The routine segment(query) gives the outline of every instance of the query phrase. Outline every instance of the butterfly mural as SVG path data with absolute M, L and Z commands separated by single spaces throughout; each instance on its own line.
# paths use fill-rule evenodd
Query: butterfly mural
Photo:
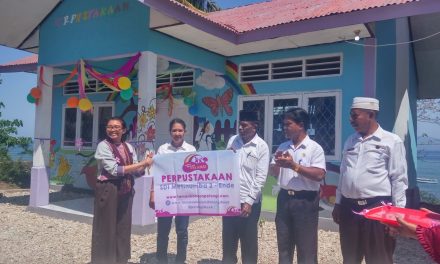
M 229 116 L 231 116 L 233 112 L 232 108 L 230 105 L 231 102 L 233 97 L 233 89 L 229 87 L 222 95 L 218 95 L 214 98 L 215 97 L 209 97 L 209 96 L 202 98 L 202 102 L 211 109 L 211 113 L 215 116 L 218 116 L 219 113 L 223 113 L 223 111 Z

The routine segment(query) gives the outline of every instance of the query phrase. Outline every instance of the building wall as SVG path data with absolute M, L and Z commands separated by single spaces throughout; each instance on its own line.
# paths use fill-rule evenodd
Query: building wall
M 374 72 L 376 77 L 374 91 L 376 96 L 381 102 L 381 112 L 379 120 L 383 128 L 393 131 L 398 110 L 397 106 L 400 102 L 396 96 L 397 55 L 395 46 L 376 48 L 376 63 L 372 69 L 367 68 L 365 46 L 355 45 L 343 42 L 232 57 L 227 58 L 148 29 L 149 13 L 148 7 L 134 0 L 101 0 L 93 1 L 80 0 L 76 1 L 63 1 L 43 24 L 40 33 L 40 63 L 44 65 L 68 65 L 68 71 L 80 59 L 108 58 L 147 50 L 183 63 L 195 66 L 195 79 L 193 105 L 198 106 L 191 110 L 189 105 L 188 110 L 194 118 L 194 139 L 196 140 L 202 125 L 208 121 L 212 129 L 218 122 L 226 138 L 217 138 L 217 148 L 223 147 L 230 135 L 236 130 L 237 100 L 239 94 L 235 90 L 229 106 L 234 110 L 230 114 L 222 107 L 215 116 L 211 106 L 205 103 L 207 98 L 215 99 L 226 94 L 231 85 L 223 79 L 223 85 L 211 87 L 202 81 L 206 69 L 225 74 L 225 64 L 227 59 L 238 65 L 245 63 L 276 60 L 338 53 L 342 55 L 342 72 L 341 76 L 307 78 L 303 79 L 259 82 L 253 84 L 257 94 L 271 94 L 295 92 L 309 92 L 335 90 L 341 92 L 341 133 L 338 138 L 342 143 L 353 131 L 349 123 L 349 114 L 352 98 L 356 96 L 363 96 L 373 88 L 364 86 L 372 84 L 364 79 L 372 77 L 366 73 Z M 89 167 L 94 166 L 92 157 L 93 151 L 64 150 L 59 147 L 61 143 L 63 106 L 69 96 L 64 96 L 60 88 L 53 91 L 52 126 L 52 136 L 57 142 L 54 148 L 52 175 L 56 177 L 64 173 L 59 170 L 69 169 L 69 174 L 75 177 L 80 188 L 85 186 L 84 178 L 77 175 L 86 174 Z M 396 21 L 384 21 L 375 23 L 374 35 L 377 45 L 396 42 Z M 408 53 L 408 96 L 415 98 L 416 83 L 413 56 L 410 49 Z M 127 102 L 115 100 L 115 113 L 119 116 L 127 107 Z M 119 67 L 118 61 L 103 63 L 94 63 L 111 71 Z M 106 101 L 108 94 L 95 94 L 87 96 L 94 102 Z M 411 117 L 415 119 L 415 100 L 409 100 Z M 129 124 L 133 122 L 137 112 L 130 112 L 125 118 Z M 63 80 L 67 75 L 54 77 L 55 84 Z M 408 126 L 414 128 L 414 121 L 411 119 Z M 210 133 L 216 132 L 211 129 Z
M 39 64 L 47 65 L 73 63 L 80 59 L 91 59 L 126 54 L 130 54 L 147 50 L 172 58 L 217 71 L 224 71 L 224 58 L 214 53 L 193 46 L 160 33 L 149 30 L 149 7 L 135 0 L 98 0 L 92 1 L 82 0 L 63 1 L 43 23 L 40 32 Z M 113 10 L 112 14 L 109 10 Z

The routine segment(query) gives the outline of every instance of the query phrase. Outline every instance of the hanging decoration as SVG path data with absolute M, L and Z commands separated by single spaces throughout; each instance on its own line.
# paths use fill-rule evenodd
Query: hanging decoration
M 35 87 L 31 89 L 30 93 L 35 99 L 39 99 L 40 98 L 42 93 L 40 88 L 36 87 Z
M 118 87 L 122 90 L 126 90 L 130 88 L 131 86 L 131 82 L 129 78 L 124 76 L 117 78 L 118 82 L 117 80 Z
M 79 100 L 78 107 L 79 109 L 84 112 L 91 110 L 93 106 L 91 102 L 88 98 L 82 98 Z
M 36 97 L 35 99 L 30 93 L 27 95 L 27 101 L 30 103 L 36 103 L 37 101 Z
M 141 54 L 140 52 L 129 59 L 129 61 L 112 73 L 105 74 L 101 73 L 95 69 L 89 64 L 83 60 L 79 61 L 74 69 L 70 73 L 68 77 L 55 87 L 64 87 L 73 77 L 77 75 L 79 91 L 79 98 L 78 102 L 70 96 L 67 103 L 70 107 L 75 107 L 75 105 L 83 111 L 88 111 L 92 109 L 93 105 L 91 101 L 86 98 L 85 87 L 88 83 L 87 75 L 88 75 L 100 81 L 106 86 L 114 91 L 106 100 L 113 100 L 119 93 L 123 100 L 130 100 L 135 95 L 130 78 L 132 78 L 137 72 L 135 66 L 138 62 Z M 40 72 L 40 78 L 41 82 L 45 83 L 42 77 L 43 75 L 43 70 L 41 67 Z M 28 98 L 28 101 L 34 101 L 33 98 Z
M 174 104 L 174 98 L 172 92 L 172 85 L 168 83 L 167 84 L 163 84 L 159 86 L 156 90 L 156 94 L 158 98 L 162 99 L 162 103 L 163 102 L 166 100 L 168 100 L 168 116 L 171 116 L 173 112 Z
M 37 87 L 33 87 L 35 88 L 32 88 L 27 96 L 27 100 L 29 103 L 33 103 L 38 104 L 38 101 L 42 94 L 41 89 Z
M 79 99 L 75 96 L 71 96 L 73 97 L 68 98 L 67 102 L 67 106 L 71 108 L 75 108 L 78 107 L 79 101 Z
M 60 83 L 55 86 L 57 87 L 64 87 L 76 74 L 77 76 L 78 70 L 77 66 L 76 68 L 75 66 L 74 68 L 71 72 L 67 78 Z
M 75 139 L 75 149 L 79 152 L 80 152 L 84 143 L 82 139 L 83 138 L 79 138 Z
M 129 88 L 131 89 L 122 90 L 120 93 L 121 98 L 126 101 L 130 100 L 132 98 L 133 94 L 133 89 Z

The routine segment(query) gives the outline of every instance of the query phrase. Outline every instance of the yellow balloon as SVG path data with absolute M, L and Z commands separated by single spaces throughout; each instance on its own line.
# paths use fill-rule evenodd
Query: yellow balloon
M 129 89 L 131 86 L 131 82 L 129 78 L 125 77 L 121 77 L 119 78 L 118 79 L 118 87 L 123 90 Z
M 79 109 L 85 112 L 85 111 L 89 111 L 92 107 L 92 105 L 91 101 L 87 98 L 82 98 L 81 100 L 80 98 L 78 105 Z

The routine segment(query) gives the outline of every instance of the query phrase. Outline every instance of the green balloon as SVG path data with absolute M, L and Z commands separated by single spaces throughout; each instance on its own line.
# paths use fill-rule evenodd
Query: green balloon
M 184 101 L 184 104 L 188 106 L 192 106 L 194 102 L 193 103 L 193 98 L 191 97 L 185 97 L 183 101 Z
M 121 98 L 124 100 L 130 100 L 132 98 L 133 94 L 133 89 L 129 88 L 130 89 L 122 90 L 120 93 Z
M 36 99 L 30 94 L 28 94 L 27 97 L 27 101 L 30 103 L 35 103 L 36 101 Z
M 183 95 L 184 97 L 188 97 L 190 94 L 191 96 L 192 90 L 193 89 L 184 89 L 183 91 Z

